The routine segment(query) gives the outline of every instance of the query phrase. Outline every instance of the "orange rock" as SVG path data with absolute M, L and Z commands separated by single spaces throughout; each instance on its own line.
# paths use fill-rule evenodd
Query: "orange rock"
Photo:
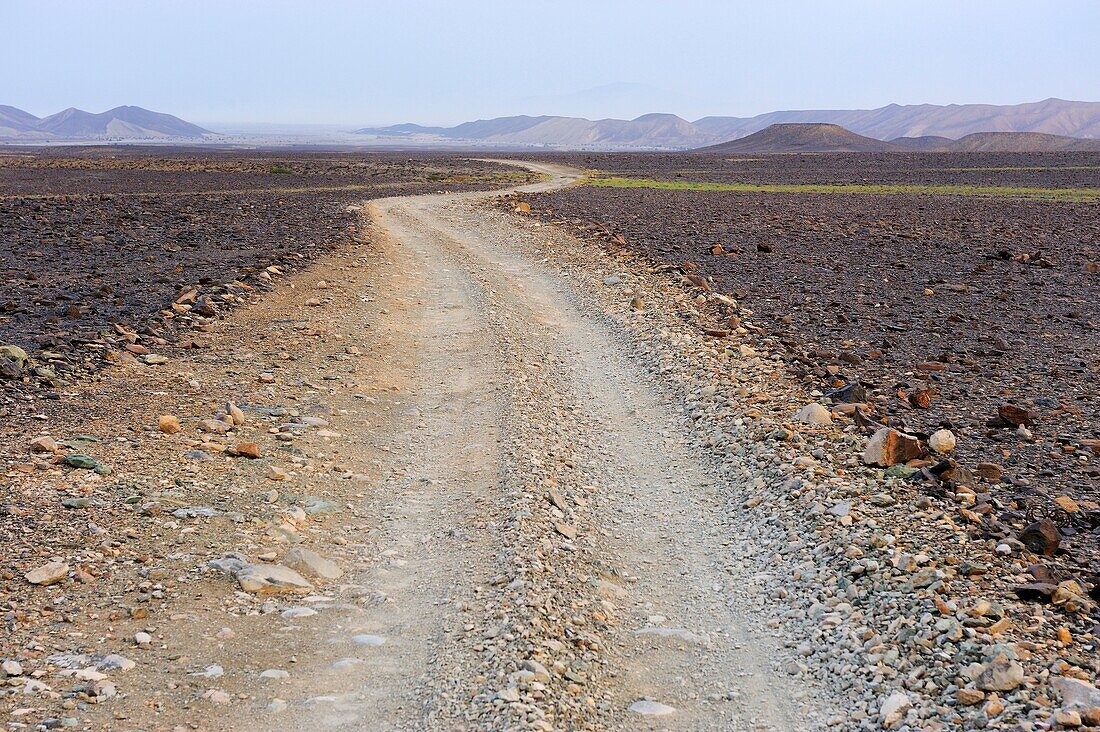
M 178 417 L 171 415 L 161 415 L 158 421 L 158 427 L 160 431 L 166 434 L 173 434 L 179 431 L 181 427 Z

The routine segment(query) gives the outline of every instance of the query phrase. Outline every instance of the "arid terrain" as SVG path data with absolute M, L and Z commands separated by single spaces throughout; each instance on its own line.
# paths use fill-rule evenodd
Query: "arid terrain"
M 7 151 L 0 158 L 0 384 L 2 391 L 0 502 L 0 709 L 10 729 L 916 730 L 1100 728 L 1100 596 L 1100 338 L 1100 156 L 1087 154 L 537 155 L 510 162 L 447 156 L 75 148 Z

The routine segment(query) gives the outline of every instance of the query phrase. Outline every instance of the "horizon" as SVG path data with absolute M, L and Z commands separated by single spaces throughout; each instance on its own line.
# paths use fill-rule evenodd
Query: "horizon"
M 0 61 L 13 70 L 3 102 L 43 117 L 69 107 L 95 112 L 126 104 L 166 112 L 200 125 L 267 125 L 360 128 L 412 122 L 437 127 L 518 114 L 629 120 L 661 109 L 690 121 L 709 116 L 750 117 L 772 111 L 881 108 L 890 104 L 1018 104 L 1051 99 L 1100 100 L 1100 84 L 1092 73 L 1100 54 L 1088 35 L 1100 20 L 1100 6 L 1079 0 L 1045 4 L 982 1 L 960 6 L 939 0 L 913 7 L 856 0 L 825 5 L 804 1 L 777 7 L 690 0 L 670 8 L 663 3 L 610 1 L 593 6 L 571 0 L 557 5 L 552 16 L 533 6 L 492 1 L 461 7 L 433 0 L 405 5 L 400 16 L 337 0 L 311 4 L 309 14 L 288 0 L 256 6 L 212 2 L 146 4 L 128 0 L 83 4 L 15 0 L 7 4 L 9 27 L 50 27 L 49 54 L 32 33 L 16 33 L 0 50 Z M 492 38 L 492 46 L 469 40 Z
M 428 121 L 405 120 L 398 122 L 362 125 L 342 125 L 334 123 L 316 123 L 259 121 L 253 122 L 212 122 L 189 119 L 183 120 L 203 127 L 214 133 L 222 132 L 209 125 L 240 125 L 235 132 L 254 128 L 313 129 L 333 131 L 351 131 L 356 128 L 382 128 L 407 124 L 412 124 L 424 127 L 451 127 L 467 122 L 479 122 L 510 117 L 542 118 L 567 117 L 584 119 L 595 122 L 608 120 L 635 121 L 643 117 L 671 115 L 693 124 L 703 119 L 718 117 L 734 117 L 725 115 L 703 115 L 699 117 L 686 117 L 673 112 L 646 112 L 631 118 L 599 117 L 583 117 L 576 115 L 520 113 L 498 117 L 479 117 L 451 125 L 438 124 Z M 796 108 L 769 110 L 737 119 L 748 119 L 773 113 L 803 112 L 872 111 L 892 107 L 919 107 L 926 106 L 947 107 L 978 106 L 1016 106 L 1056 101 L 1077 104 L 1094 104 L 1100 101 L 1064 98 L 1051 96 L 1042 99 L 1001 105 L 984 102 L 955 102 L 940 104 L 927 102 L 901 103 L 893 102 L 871 108 Z M 98 111 L 71 106 L 43 115 L 16 104 L 10 104 L 0 99 L 0 105 L 8 105 L 42 118 L 72 110 L 95 114 L 100 114 L 129 107 L 180 117 L 171 110 L 143 108 L 137 105 L 119 104 Z M 777 124 L 822 124 L 809 122 L 789 122 Z

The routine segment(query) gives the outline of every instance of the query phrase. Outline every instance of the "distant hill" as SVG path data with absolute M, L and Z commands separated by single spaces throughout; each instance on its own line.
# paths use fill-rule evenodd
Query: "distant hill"
M 14 107 L 0 105 L 0 138 L 31 141 L 57 139 L 74 140 L 115 138 L 132 139 L 185 138 L 200 138 L 209 131 L 171 115 L 155 112 L 134 106 L 121 106 L 96 115 L 73 107 L 41 119 Z
M 650 114 L 631 120 L 606 119 L 600 120 L 554 116 L 516 116 L 474 121 L 451 127 L 428 127 L 412 124 L 360 129 L 357 134 L 374 137 L 377 144 L 466 145 L 496 147 L 615 150 L 620 149 L 691 149 L 743 138 L 777 124 L 809 123 L 838 125 L 858 135 L 882 141 L 899 140 L 897 147 L 912 150 L 933 149 L 947 142 L 923 138 L 941 138 L 948 141 L 978 132 L 1035 132 L 1084 138 L 1100 138 L 1100 102 L 1082 102 L 1048 99 L 1041 102 L 1013 105 L 892 105 L 870 110 L 805 110 L 772 112 L 747 118 L 729 117 L 705 117 L 691 122 L 670 114 Z
M 944 149 L 955 141 L 947 137 L 931 135 L 926 136 L 910 137 L 900 137 L 889 140 L 889 143 L 896 148 L 904 150 L 915 151 L 931 151 Z
M 782 123 L 772 125 L 763 130 L 740 139 L 702 148 L 698 152 L 737 153 L 841 152 L 886 152 L 896 149 L 888 143 L 856 134 L 835 124 L 803 123 Z
M 968 135 L 947 145 L 947 149 L 954 152 L 1100 152 L 1100 140 L 1079 138 L 1030 132 L 981 132 Z
M 516 116 L 474 121 L 447 128 L 404 124 L 387 127 L 358 129 L 355 133 L 382 138 L 402 138 L 421 143 L 473 143 L 496 146 L 572 148 L 587 149 L 681 149 L 716 142 L 715 138 L 680 117 L 670 114 L 647 114 L 632 120 L 605 119 L 589 120 L 583 118 L 551 116 Z
M 1040 102 L 1011 105 L 965 104 L 959 105 L 892 105 L 870 110 L 813 110 L 772 112 L 749 118 L 725 117 L 707 117 L 694 121 L 695 125 L 709 133 L 732 139 L 750 134 L 776 123 L 814 122 L 838 124 L 856 133 L 882 140 L 904 137 L 939 136 L 956 139 L 975 132 L 1036 132 L 1086 138 L 1100 138 L 1100 102 L 1077 102 L 1052 98 Z

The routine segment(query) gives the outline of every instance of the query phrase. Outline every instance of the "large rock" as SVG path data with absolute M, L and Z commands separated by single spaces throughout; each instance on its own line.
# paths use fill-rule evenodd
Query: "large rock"
M 887 427 L 878 430 L 870 439 L 864 452 L 863 460 L 866 464 L 884 467 L 906 462 L 920 457 L 923 452 L 918 438 Z
M 1054 676 L 1051 680 L 1052 687 L 1061 695 L 1063 707 L 1087 710 L 1100 707 L 1100 689 L 1085 681 L 1068 677 Z
M 998 654 L 986 665 L 978 676 L 977 683 L 979 688 L 988 691 L 1010 691 L 1015 689 L 1023 683 L 1024 673 L 1023 667 L 1016 661 L 1005 654 Z
M 50 562 L 25 573 L 24 576 L 29 583 L 44 586 L 53 585 L 65 579 L 70 569 L 69 565 L 63 562 Z
M 931 434 L 928 443 L 930 448 L 937 453 L 944 454 L 951 452 L 956 447 L 956 437 L 952 431 L 947 429 L 940 429 Z
M 306 593 L 312 590 L 313 586 L 296 571 L 288 567 L 280 565 L 271 565 L 257 564 L 248 566 L 236 572 L 235 576 L 242 590 L 261 595 L 269 595 L 293 593 Z
M 813 402 L 802 408 L 796 415 L 796 419 L 805 424 L 820 426 L 830 425 L 832 421 L 830 412 L 826 407 L 819 403 Z
M 307 577 L 330 580 L 339 578 L 343 574 L 343 570 L 334 562 L 308 549 L 296 547 L 288 551 L 284 560 L 287 566 Z
M 893 727 L 900 723 L 908 711 L 912 706 L 912 702 L 904 692 L 898 691 L 890 695 L 883 703 L 880 709 L 880 715 L 883 726 L 888 729 Z
M 1050 519 L 1043 519 L 1026 526 L 1020 533 L 1018 538 L 1028 549 L 1037 554 L 1053 557 L 1060 545 L 1062 537 L 1058 528 Z
M 1034 414 L 1026 409 L 1012 405 L 1006 404 L 998 407 L 998 417 L 1006 424 L 1014 427 L 1025 426 L 1030 426 L 1034 421 Z

